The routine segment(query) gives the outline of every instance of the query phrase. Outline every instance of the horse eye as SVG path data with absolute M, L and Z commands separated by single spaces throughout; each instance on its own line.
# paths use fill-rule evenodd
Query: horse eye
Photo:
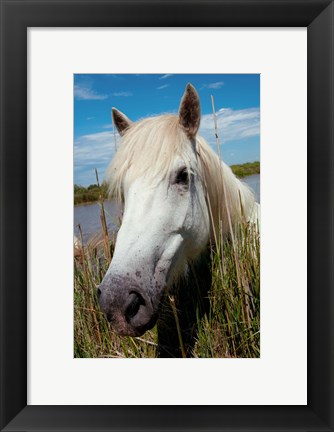
M 182 168 L 178 173 L 175 182 L 176 184 L 180 184 L 187 185 L 188 183 L 189 175 L 188 177 L 188 172 L 186 168 Z

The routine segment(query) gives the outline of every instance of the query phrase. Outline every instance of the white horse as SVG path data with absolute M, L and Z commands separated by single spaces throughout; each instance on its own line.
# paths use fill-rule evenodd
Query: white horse
M 139 336 L 155 325 L 165 293 L 177 282 L 185 277 L 190 264 L 200 260 L 211 238 L 217 237 L 219 231 L 226 235 L 242 217 L 255 220 L 258 216 L 258 206 L 250 189 L 234 176 L 230 168 L 218 158 L 205 141 L 197 134 L 200 122 L 200 109 L 199 96 L 192 85 L 188 83 L 181 101 L 178 115 L 163 115 L 146 119 L 133 123 L 122 113 L 113 108 L 112 113 L 114 123 L 123 141 L 108 170 L 107 178 L 111 197 L 116 198 L 124 204 L 123 222 L 119 231 L 111 264 L 98 290 L 100 306 L 116 332 L 121 335 Z

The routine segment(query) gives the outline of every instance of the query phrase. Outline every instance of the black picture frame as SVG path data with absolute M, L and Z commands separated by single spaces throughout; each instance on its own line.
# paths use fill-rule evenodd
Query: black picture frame
M 333 315 L 333 187 L 334 183 L 333 134 L 333 75 L 333 47 L 334 13 L 333 0 L 248 0 L 132 1 L 84 0 L 80 1 L 42 0 L 1 0 L 1 184 L 1 289 L 0 293 L 1 319 L 1 387 L 0 426 L 2 431 L 76 431 L 128 431 L 145 430 L 174 431 L 178 430 L 299 431 L 333 431 Z M 27 27 L 121 27 L 300 27 L 307 27 L 308 120 L 308 233 L 308 402 L 307 406 L 185 406 L 163 406 L 27 406 L 27 134 Z

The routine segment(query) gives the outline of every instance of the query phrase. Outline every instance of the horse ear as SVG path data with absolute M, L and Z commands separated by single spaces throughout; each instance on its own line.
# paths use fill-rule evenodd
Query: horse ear
M 117 110 L 117 109 L 113 107 L 112 110 L 112 117 L 113 123 L 116 127 L 120 135 L 122 136 L 129 127 L 131 126 L 132 122 L 128 117 L 121 112 Z
M 179 111 L 179 122 L 184 129 L 189 139 L 193 139 L 195 136 L 198 130 L 200 122 L 200 105 L 199 96 L 195 88 L 189 83 L 188 83 L 181 101 Z

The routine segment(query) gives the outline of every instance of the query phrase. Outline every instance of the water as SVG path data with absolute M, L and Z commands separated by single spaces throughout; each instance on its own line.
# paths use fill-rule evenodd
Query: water
M 247 184 L 254 192 L 255 194 L 255 198 L 258 203 L 260 203 L 260 174 L 253 174 L 255 175 L 248 176 L 243 178 L 242 181 L 243 182 Z
M 100 217 L 101 210 L 101 206 L 97 203 L 81 205 L 74 207 L 74 232 L 77 238 L 80 238 L 80 235 L 79 231 L 78 226 L 79 223 L 82 231 L 83 238 L 83 242 L 86 243 L 89 238 L 93 235 L 97 233 L 102 233 L 102 227 Z M 104 204 L 107 226 L 109 231 L 117 231 L 118 227 L 118 219 L 120 215 L 120 209 L 118 205 L 114 203 L 109 202 L 105 202 Z
M 95 203 L 91 204 L 76 206 L 74 208 L 74 232 L 77 238 L 81 238 L 79 232 L 77 225 L 80 224 L 82 230 L 84 243 L 95 234 L 102 232 L 100 217 L 100 204 Z M 117 231 L 118 227 L 118 219 L 120 215 L 120 208 L 117 204 L 109 202 L 105 202 L 105 209 L 107 226 L 109 231 Z M 253 189 L 255 193 L 256 201 L 260 203 L 260 174 L 256 174 L 244 178 L 241 180 Z

